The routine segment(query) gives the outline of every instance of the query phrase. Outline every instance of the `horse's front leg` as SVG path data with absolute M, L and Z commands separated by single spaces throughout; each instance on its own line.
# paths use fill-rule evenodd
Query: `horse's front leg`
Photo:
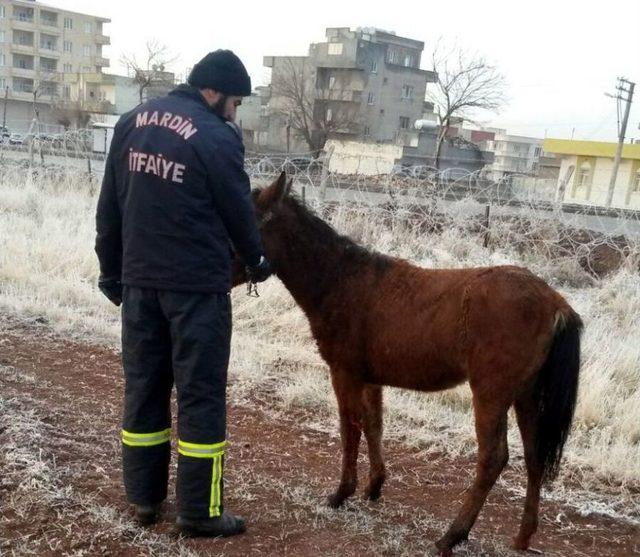
M 332 370 L 332 381 L 338 404 L 342 450 L 342 470 L 340 483 L 336 491 L 328 497 L 329 506 L 336 508 L 342 505 L 345 499 L 353 495 L 357 486 L 357 459 L 362 430 L 361 420 L 362 410 L 362 395 L 363 383 L 359 380 L 355 379 L 342 370 Z

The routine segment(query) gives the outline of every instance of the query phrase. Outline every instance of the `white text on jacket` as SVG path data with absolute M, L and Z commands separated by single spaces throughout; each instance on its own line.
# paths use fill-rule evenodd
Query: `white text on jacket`
M 152 111 L 154 112 L 145 111 L 136 115 L 136 128 L 153 125 L 158 126 L 165 127 L 173 131 L 187 140 L 192 136 L 196 134 L 198 130 L 194 126 L 191 120 L 182 116 L 168 112 Z
M 186 166 L 177 162 L 168 160 L 161 154 L 156 155 L 154 154 L 135 151 L 130 149 L 128 158 L 129 166 L 129 171 L 134 172 L 152 174 L 159 177 L 164 180 L 176 183 L 183 183 L 183 176 Z

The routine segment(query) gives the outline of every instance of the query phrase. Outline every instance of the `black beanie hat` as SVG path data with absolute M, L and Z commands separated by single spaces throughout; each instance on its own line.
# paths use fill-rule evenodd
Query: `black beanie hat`
M 208 54 L 194 66 L 187 80 L 188 84 L 201 89 L 208 88 L 218 91 L 226 95 L 249 96 L 251 92 L 251 81 L 246 69 L 240 59 L 231 50 L 217 50 Z

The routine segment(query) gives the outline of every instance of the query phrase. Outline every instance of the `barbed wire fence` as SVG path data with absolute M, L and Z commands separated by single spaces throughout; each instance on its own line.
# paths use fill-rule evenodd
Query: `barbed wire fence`
M 640 266 L 640 211 L 625 209 L 607 209 L 584 203 L 566 203 L 559 199 L 556 181 L 519 175 L 493 180 L 484 172 L 453 168 L 442 170 L 427 166 L 376 168 L 376 161 L 367 160 L 367 173 L 357 172 L 348 173 L 335 171 L 336 154 L 324 153 L 315 159 L 310 153 L 247 153 L 244 165 L 255 187 L 271 183 L 283 170 L 294 180 L 295 190 L 302 200 L 331 220 L 339 210 L 341 217 L 376 223 L 379 227 L 409 227 L 419 233 L 473 235 L 487 249 L 507 248 L 561 265 L 571 262 L 584 271 L 586 277 L 596 280 L 624 267 L 638 273 Z M 28 178 L 45 187 L 82 187 L 95 195 L 101 181 L 104 169 L 105 152 L 96 148 L 93 130 L 75 130 L 62 133 L 32 137 L 18 144 L 11 144 L 6 137 L 0 146 L 0 181 L 19 184 Z

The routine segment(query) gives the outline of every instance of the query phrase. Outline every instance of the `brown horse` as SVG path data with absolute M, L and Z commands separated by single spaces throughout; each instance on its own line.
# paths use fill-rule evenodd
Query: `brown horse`
M 275 272 L 307 316 L 320 353 L 329 366 L 338 403 L 343 456 L 341 480 L 328 502 L 335 508 L 356 491 L 356 464 L 361 431 L 367 439 L 370 467 L 366 496 L 372 500 L 379 499 L 386 474 L 381 450 L 383 385 L 426 391 L 446 390 L 467 381 L 471 387 L 478 449 L 475 480 L 450 528 L 435 544 L 435 553 L 449 556 L 454 545 L 466 539 L 491 488 L 508 461 L 507 412 L 513 405 L 523 442 L 527 474 L 527 491 L 523 517 L 513 547 L 526 550 L 537 527 L 541 484 L 556 477 L 565 442 L 571 426 L 578 388 L 581 320 L 559 293 L 524 268 L 513 266 L 434 270 L 420 268 L 406 261 L 371 252 L 338 233 L 289 194 L 291 184 L 283 173 L 269 188 L 254 191 L 254 200 L 266 251 Z M 233 284 L 246 281 L 244 273 L 236 271 Z

